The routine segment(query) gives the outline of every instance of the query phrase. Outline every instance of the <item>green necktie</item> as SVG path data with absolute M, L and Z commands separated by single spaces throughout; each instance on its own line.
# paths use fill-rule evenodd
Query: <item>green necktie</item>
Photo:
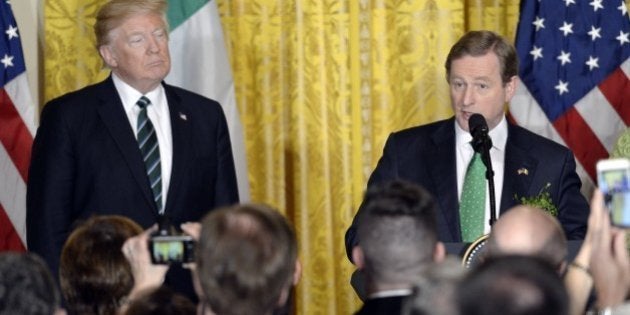
M 147 115 L 147 106 L 151 104 L 150 100 L 143 95 L 136 104 L 140 107 L 137 124 L 137 138 L 142 155 L 153 196 L 159 213 L 163 214 L 162 199 L 162 192 L 161 169 L 159 146 L 154 127 Z
M 462 238 L 464 242 L 472 242 L 482 235 L 484 226 L 483 222 L 485 209 L 486 191 L 486 183 L 485 176 L 486 168 L 479 153 L 475 153 L 471 161 L 468 166 L 463 185 L 460 203 L 460 225 L 462 233 Z

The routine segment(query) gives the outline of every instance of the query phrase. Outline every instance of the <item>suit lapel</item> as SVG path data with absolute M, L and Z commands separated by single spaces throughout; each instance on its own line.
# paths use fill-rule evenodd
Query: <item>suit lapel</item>
M 500 209 L 501 214 L 513 206 L 520 203 L 515 197 L 519 198 L 527 195 L 536 171 L 538 160 L 528 154 L 529 145 L 520 135 L 518 129 L 509 123 L 508 134 L 508 140 L 506 144 L 504 178 Z
M 427 151 L 427 157 L 423 160 L 428 161 L 439 161 L 433 165 L 426 165 L 430 170 L 431 178 L 436 188 L 436 197 L 441 209 L 441 215 L 443 215 L 448 225 L 451 234 L 454 240 L 461 240 L 461 236 L 459 224 L 459 209 L 457 193 L 457 183 L 455 155 L 455 142 L 454 119 L 448 119 L 431 135 L 433 146 Z
M 138 185 L 146 202 L 156 213 L 157 211 L 149 186 L 144 163 L 139 150 L 138 144 L 120 99 L 110 76 L 109 78 L 100 85 L 101 89 L 98 96 L 99 100 L 98 113 L 108 132 L 114 140 L 130 171 L 134 179 Z
M 174 211 L 173 204 L 175 202 L 179 187 L 185 172 L 186 165 L 191 161 L 190 155 L 192 154 L 191 141 L 192 131 L 190 119 L 194 119 L 188 110 L 180 97 L 179 97 L 171 86 L 164 84 L 164 86 L 169 108 L 171 124 L 173 149 L 172 158 L 172 165 L 171 178 L 168 191 L 165 212 L 168 213 Z

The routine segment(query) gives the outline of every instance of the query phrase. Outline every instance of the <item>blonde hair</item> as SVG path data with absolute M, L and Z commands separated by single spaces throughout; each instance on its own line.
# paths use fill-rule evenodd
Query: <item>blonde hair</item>
M 134 15 L 145 14 L 153 14 L 162 16 L 166 28 L 168 29 L 168 22 L 166 16 L 167 4 L 166 0 L 111 0 L 100 9 L 97 15 L 94 30 L 96 37 L 96 47 L 98 48 L 109 43 L 111 31 L 119 26 L 126 20 Z

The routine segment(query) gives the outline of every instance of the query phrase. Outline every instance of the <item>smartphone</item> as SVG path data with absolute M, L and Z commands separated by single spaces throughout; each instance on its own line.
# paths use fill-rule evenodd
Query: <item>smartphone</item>
M 194 261 L 194 240 L 189 235 L 155 235 L 150 238 L 149 243 L 149 250 L 151 254 L 152 264 L 158 264 L 187 263 Z
M 630 228 L 630 160 L 623 158 L 610 159 L 600 160 L 596 166 L 599 189 L 604 193 L 606 205 L 610 212 L 611 222 L 613 225 L 624 228 Z

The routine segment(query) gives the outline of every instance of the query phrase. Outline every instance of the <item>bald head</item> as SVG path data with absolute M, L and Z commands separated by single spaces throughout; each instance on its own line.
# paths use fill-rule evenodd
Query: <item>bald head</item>
M 544 211 L 530 206 L 519 205 L 511 209 L 501 216 L 493 226 L 491 231 L 487 249 L 489 256 L 494 256 L 510 254 L 530 255 L 541 257 L 548 260 L 555 266 L 560 267 L 567 254 L 567 241 L 563 230 L 556 218 Z

